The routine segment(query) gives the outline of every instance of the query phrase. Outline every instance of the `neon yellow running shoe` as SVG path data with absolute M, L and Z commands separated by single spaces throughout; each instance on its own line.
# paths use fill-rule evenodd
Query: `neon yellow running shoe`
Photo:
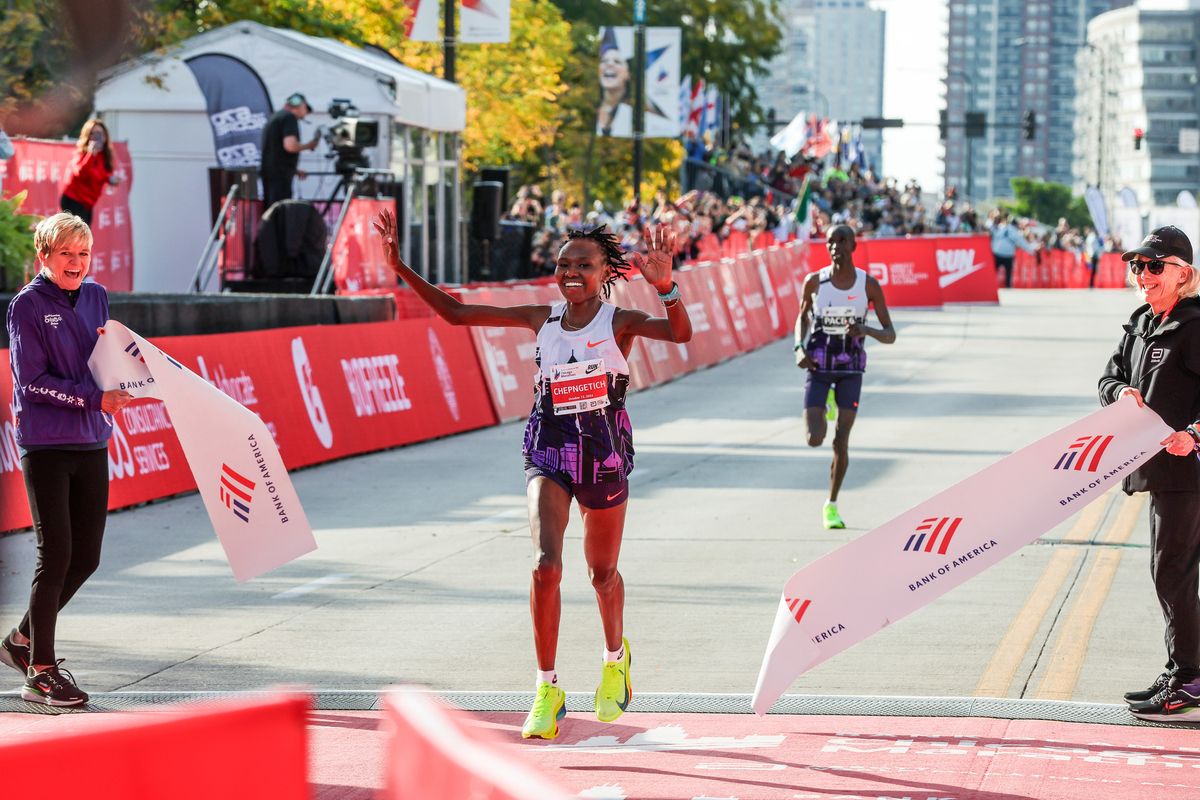
M 559 721 L 566 716 L 565 701 L 565 691 L 548 682 L 543 682 L 538 685 L 536 697 L 532 708 L 523 726 L 521 736 L 526 739 L 534 737 L 550 740 L 555 739 L 559 732 Z
M 835 421 L 837 417 L 836 395 L 834 389 L 830 388 L 827 395 L 826 408 L 826 419 L 829 421 Z
M 600 683 L 597 689 L 594 702 L 597 718 L 603 722 L 612 722 L 619 718 L 626 709 L 632 697 L 631 684 L 629 675 L 631 660 L 631 650 L 628 639 L 622 638 L 624 655 L 621 661 L 605 662 Z
M 844 522 L 840 516 L 836 503 L 825 502 L 823 509 L 823 524 L 826 529 L 843 529 L 846 527 Z

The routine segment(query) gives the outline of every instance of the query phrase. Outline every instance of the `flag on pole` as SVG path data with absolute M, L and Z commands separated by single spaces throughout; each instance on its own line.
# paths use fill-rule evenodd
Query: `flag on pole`
M 1172 431 L 1155 412 L 1126 397 L 1010 455 L 796 572 L 784 585 L 752 701 L 755 712 L 763 715 L 799 675 L 922 607 L 1021 548 L 1105 493 L 1161 450 L 1160 441 Z
M 703 133 L 705 98 L 705 83 L 704 79 L 698 79 L 692 87 L 691 96 L 689 105 L 688 132 L 697 137 L 701 137 Z
M 690 73 L 682 77 L 680 85 L 680 101 L 679 105 L 680 113 L 680 126 L 681 136 L 686 137 L 689 132 L 689 124 L 691 109 L 691 95 L 692 89 Z
M 137 398 L 157 397 L 166 407 L 210 519 L 238 582 L 252 579 L 317 548 L 313 533 L 270 431 L 258 416 L 121 323 L 108 320 L 87 364 L 101 390 L 124 389 Z
M 804 148 L 809 137 L 807 117 L 805 112 L 801 110 L 789 123 L 784 129 L 771 136 L 769 142 L 772 147 L 783 152 L 788 159 L 792 158 Z
M 718 89 L 714 86 L 710 86 L 706 91 L 705 110 L 705 134 L 711 133 L 715 141 L 721 127 L 720 114 L 720 97 Z

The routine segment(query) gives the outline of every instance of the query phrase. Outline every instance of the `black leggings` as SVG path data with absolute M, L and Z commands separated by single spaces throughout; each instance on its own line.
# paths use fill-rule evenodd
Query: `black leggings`
M 81 451 L 45 450 L 28 452 L 21 462 L 38 544 L 38 557 L 33 580 L 29 609 L 17 629 L 31 640 L 31 664 L 50 665 L 55 664 L 55 630 L 58 613 L 98 566 L 107 513 L 109 483 L 107 449 Z
M 92 221 L 93 207 L 86 206 L 78 201 L 63 194 L 60 198 L 60 207 L 65 212 L 71 213 L 80 218 L 90 226 Z

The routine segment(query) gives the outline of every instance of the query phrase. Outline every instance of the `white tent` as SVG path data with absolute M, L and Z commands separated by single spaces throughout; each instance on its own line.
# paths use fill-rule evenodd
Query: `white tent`
M 404 66 L 384 54 L 251 22 L 240 22 L 193 37 L 166 52 L 126 62 L 103 75 L 95 97 L 96 112 L 104 117 L 114 139 L 127 141 L 133 163 L 132 206 L 136 291 L 186 291 L 211 224 L 207 169 L 217 165 L 205 98 L 185 60 L 203 54 L 225 54 L 243 61 L 261 77 L 275 110 L 290 93 L 302 91 L 315 112 L 300 124 L 303 141 L 333 121 L 325 111 L 334 97 L 351 99 L 363 118 L 380 120 L 380 144 L 367 151 L 373 168 L 391 169 L 405 180 L 407 224 L 438 228 L 438 241 L 457 240 L 459 183 L 457 137 L 466 123 L 466 96 L 461 87 Z M 439 279 L 449 274 L 443 253 L 458 253 L 458 246 L 437 247 L 438 264 L 429 263 L 428 234 L 407 257 Z M 315 175 L 300 183 L 299 197 L 323 197 L 335 190 L 337 177 Z M 301 154 L 300 169 L 310 173 L 331 172 L 325 144 Z M 429 208 L 429 193 L 413 187 L 453 186 L 453 209 L 444 208 L 446 192 L 436 192 L 436 208 Z

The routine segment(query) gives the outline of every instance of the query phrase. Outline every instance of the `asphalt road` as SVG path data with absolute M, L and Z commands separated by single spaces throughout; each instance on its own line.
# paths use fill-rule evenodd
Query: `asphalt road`
M 790 340 L 631 397 L 638 455 L 621 564 L 627 587 L 626 629 L 635 653 L 633 680 L 637 692 L 752 692 L 782 583 L 801 566 L 1014 450 L 1096 409 L 1095 381 L 1137 299 L 1128 292 L 1015 291 L 1004 293 L 1001 306 L 894 312 L 900 337 L 891 347 L 873 344 L 859 419 L 851 438 L 851 464 L 840 505 L 849 530 L 828 532 L 819 525 L 831 452 L 804 445 L 801 373 L 793 366 Z M 299 683 L 319 689 L 372 689 L 403 681 L 445 690 L 530 691 L 535 670 L 527 602 L 530 561 L 518 423 L 303 470 L 292 476 L 317 535 L 318 551 L 244 586 L 235 583 L 195 494 L 110 515 L 102 567 L 66 610 L 59 623 L 59 654 L 89 691 L 233 690 Z M 809 694 L 988 696 L 1119 702 L 1121 693 L 1155 677 L 1163 660 L 1161 616 L 1150 584 L 1145 501 L 1111 493 L 1042 539 L 912 616 L 800 677 L 791 691 Z M 598 677 L 602 636 L 575 518 L 568 532 L 558 673 L 568 691 L 591 691 Z M 31 533 L 0 538 L 0 628 L 14 624 L 26 600 L 34 553 Z

